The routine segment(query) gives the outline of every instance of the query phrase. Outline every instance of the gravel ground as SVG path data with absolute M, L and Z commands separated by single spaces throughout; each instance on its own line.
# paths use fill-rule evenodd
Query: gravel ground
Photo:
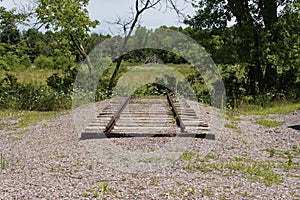
M 281 126 L 274 128 L 265 128 L 254 122 L 261 116 L 240 116 L 235 128 L 224 128 L 216 141 L 208 139 L 192 138 L 119 138 L 79 141 L 78 132 L 88 120 L 88 118 L 79 120 L 74 124 L 72 112 L 49 121 L 43 121 L 33 126 L 27 127 L 28 132 L 21 134 L 17 134 L 20 130 L 10 131 L 7 126 L 12 126 L 19 121 L 14 120 L 0 131 L 0 151 L 5 159 L 10 164 L 5 168 L 0 170 L 0 199 L 146 199 L 300 199 L 300 131 L 289 127 L 295 125 L 300 125 L 300 111 L 284 115 L 274 115 L 269 118 L 286 122 Z M 199 116 L 213 127 L 220 120 L 216 117 L 211 117 L 212 110 L 208 107 L 198 106 L 192 102 L 188 102 L 197 109 Z M 97 104 L 95 109 L 100 110 L 104 108 L 108 101 Z M 206 157 L 202 158 L 211 147 L 212 149 Z M 80 113 L 89 113 L 92 117 L 93 115 L 84 109 Z M 233 123 L 227 119 L 225 123 Z M 172 148 L 173 147 L 183 147 L 187 148 Z

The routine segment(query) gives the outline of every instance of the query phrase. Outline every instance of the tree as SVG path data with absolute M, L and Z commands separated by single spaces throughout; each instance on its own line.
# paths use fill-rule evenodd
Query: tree
M 96 20 L 93 21 L 89 19 L 87 7 L 89 0 L 52 0 L 54 1 L 46 0 L 36 0 L 36 7 L 37 23 L 42 25 L 47 29 L 51 29 L 58 33 L 59 38 L 56 38 L 59 42 L 61 46 L 69 47 L 65 52 L 70 55 L 70 41 L 80 54 L 86 60 L 89 70 L 90 75 L 93 79 L 92 68 L 93 67 L 87 52 L 85 49 L 84 45 L 88 37 L 88 33 L 91 28 L 95 28 L 100 22 Z
M 185 22 L 195 29 L 206 29 L 215 32 L 227 32 L 229 23 L 236 19 L 233 28 L 234 32 L 232 32 L 235 38 L 231 43 L 235 43 L 237 49 L 239 49 L 238 54 L 238 61 L 241 63 L 247 63 L 250 91 L 251 95 L 257 95 L 257 85 L 258 89 L 261 93 L 274 90 L 273 89 L 278 83 L 278 64 L 276 60 L 278 52 L 277 46 L 279 41 L 278 38 L 280 33 L 278 25 L 279 17 L 279 7 L 288 7 L 295 4 L 298 1 L 292 0 L 284 0 L 280 1 L 274 0 L 260 0 L 256 1 L 244 0 L 239 1 L 233 0 L 200 0 L 198 4 L 194 4 L 194 8 L 198 9 L 196 15 Z
M 113 87 L 120 67 L 124 56 L 122 53 L 125 49 L 127 45 L 129 39 L 136 27 L 138 25 L 143 13 L 149 9 L 153 9 L 160 5 L 161 6 L 164 2 L 166 6 L 166 8 L 170 8 L 175 10 L 178 14 L 182 14 L 180 10 L 181 9 L 178 9 L 175 1 L 173 0 L 135 0 L 135 5 L 133 10 L 132 8 L 132 17 L 129 19 L 125 19 L 119 18 L 116 22 L 116 24 L 121 25 L 123 29 L 124 33 L 124 38 L 123 43 L 121 48 L 121 56 L 117 59 L 115 68 L 109 83 L 107 96 L 111 96 Z
M 23 56 L 24 50 L 21 43 L 21 34 L 18 28 L 18 25 L 22 25 L 26 24 L 26 15 L 21 13 L 17 13 L 15 9 L 8 10 L 4 7 L 0 6 L 0 57 L 1 55 L 0 62 L 0 69 L 8 70 L 12 67 L 16 67 L 24 61 L 21 60 L 26 60 L 26 66 L 28 66 L 28 61 L 27 57 Z

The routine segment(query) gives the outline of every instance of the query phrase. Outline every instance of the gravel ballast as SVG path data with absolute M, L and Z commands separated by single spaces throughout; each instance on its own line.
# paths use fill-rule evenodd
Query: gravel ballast
M 0 170 L 0 199 L 6 200 L 11 199 L 300 199 L 300 171 L 299 167 L 300 157 L 300 131 L 290 127 L 300 125 L 300 111 L 284 115 L 272 115 L 272 120 L 285 121 L 282 126 L 271 128 L 266 128 L 254 122 L 261 116 L 240 116 L 235 128 L 224 128 L 216 141 L 198 138 L 188 138 L 190 144 L 185 150 L 178 148 L 173 151 L 165 152 L 166 155 L 174 153 L 177 159 L 172 159 L 163 156 L 159 159 L 154 156 L 157 150 L 161 156 L 165 154 L 162 148 L 169 144 L 181 142 L 176 138 L 113 138 L 100 140 L 79 140 L 78 133 L 79 124 L 74 125 L 73 112 L 69 113 L 52 120 L 39 122 L 38 124 L 25 128 L 29 131 L 19 134 L 13 134 L 21 130 L 8 130 L 8 126 L 0 130 L 0 151 L 9 165 Z M 197 107 L 198 114 L 203 120 L 211 125 L 216 118 L 211 118 L 212 109 L 189 102 L 191 106 Z M 98 149 L 103 149 L 107 145 L 115 147 L 116 151 L 101 157 L 101 152 L 97 152 L 99 145 L 104 145 Z M 97 104 L 95 108 L 98 111 L 104 108 L 108 101 Z M 138 156 L 132 159 L 137 162 L 135 163 L 125 155 L 131 155 Z M 207 148 L 206 144 L 213 149 L 209 152 L 204 152 Z M 209 153 L 204 159 L 200 156 Z M 227 119 L 224 123 L 231 123 Z

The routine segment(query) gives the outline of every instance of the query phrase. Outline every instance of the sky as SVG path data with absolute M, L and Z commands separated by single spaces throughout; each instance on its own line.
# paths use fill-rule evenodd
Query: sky
M 122 33 L 120 26 L 112 25 L 111 23 L 115 22 L 118 17 L 131 17 L 130 11 L 134 6 L 135 0 L 90 0 L 90 3 L 88 7 L 90 18 L 99 20 L 102 23 L 96 29 L 91 31 L 98 33 L 105 34 L 117 35 Z M 166 10 L 164 5 L 160 9 L 159 5 L 158 8 L 145 11 L 142 17 L 141 21 L 141 25 L 150 28 L 157 28 L 163 25 L 170 26 L 185 26 L 181 21 L 184 19 L 178 17 L 175 11 Z M 24 5 L 30 4 L 30 0 L 4 0 L 0 5 L 9 9 L 15 7 L 20 8 Z M 187 15 L 193 16 L 195 12 L 191 5 L 187 3 L 183 3 L 183 0 L 176 0 L 180 8 L 182 8 L 184 13 Z

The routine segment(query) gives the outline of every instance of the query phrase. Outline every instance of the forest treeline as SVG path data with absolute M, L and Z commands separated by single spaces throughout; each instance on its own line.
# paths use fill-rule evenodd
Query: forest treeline
M 263 103 L 279 100 L 296 100 L 300 98 L 300 2 L 288 0 L 277 1 L 273 0 L 248 1 L 198 0 L 193 5 L 196 11 L 196 16 L 190 16 L 185 19 L 186 28 L 178 27 L 169 27 L 163 26 L 154 30 L 149 30 L 141 26 L 135 28 L 135 32 L 129 37 L 127 45 L 133 45 L 130 41 L 131 37 L 137 37 L 141 36 L 150 38 L 152 33 L 162 28 L 174 30 L 189 36 L 202 45 L 211 56 L 218 67 L 225 83 L 229 107 L 235 107 L 243 103 Z M 0 81 L 0 108 L 11 108 L 37 110 L 52 110 L 70 107 L 72 87 L 78 68 L 78 63 L 87 58 L 88 54 L 100 43 L 113 36 L 91 33 L 89 28 L 96 26 L 100 22 L 88 20 L 86 10 L 80 7 L 76 8 L 82 11 L 82 16 L 70 14 L 67 19 L 74 19 L 74 22 L 56 20 L 48 13 L 60 14 L 48 9 L 53 8 L 46 5 L 47 1 L 41 1 L 40 7 L 36 11 L 36 18 L 44 28 L 43 32 L 34 27 L 20 28 L 26 26 L 28 19 L 33 16 L 26 13 L 18 13 L 15 9 L 9 10 L 0 6 L 0 71 L 4 72 L 44 70 L 56 70 L 54 74 L 47 79 L 47 85 L 22 84 L 9 74 Z M 135 63 L 160 62 L 174 64 L 186 64 L 186 60 L 178 55 L 161 50 L 144 49 L 136 51 L 121 57 L 127 63 Z M 105 98 L 104 94 L 109 85 L 109 74 L 107 80 L 101 83 L 97 100 Z M 197 80 L 202 83 L 198 73 L 188 75 L 188 80 L 193 86 L 198 87 Z M 199 99 L 207 99 L 208 93 L 201 90 L 197 94 Z M 121 69 L 119 73 L 126 71 L 126 64 L 122 64 Z M 85 0 L 85 4 L 71 4 L 80 6 L 89 3 Z M 168 37 L 166 39 L 163 45 L 168 45 Z M 22 99 L 26 99 L 29 103 L 23 103 Z M 49 107 L 45 102 L 53 102 Z M 85 19 L 77 23 L 79 19 Z

